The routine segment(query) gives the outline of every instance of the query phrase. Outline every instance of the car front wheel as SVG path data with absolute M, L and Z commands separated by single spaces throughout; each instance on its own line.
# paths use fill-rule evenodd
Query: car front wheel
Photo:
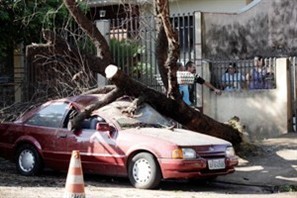
M 35 175 L 39 174 L 42 169 L 42 163 L 41 158 L 38 152 L 35 148 L 34 146 L 27 144 L 20 146 L 17 151 L 16 160 L 16 165 L 18 172 L 22 175 L 28 176 Z
M 141 152 L 143 153 L 139 153 L 132 158 L 129 164 L 128 171 L 129 180 L 134 187 L 144 189 L 151 189 L 156 188 L 159 184 L 162 178 L 160 168 L 153 155 L 149 153 Z

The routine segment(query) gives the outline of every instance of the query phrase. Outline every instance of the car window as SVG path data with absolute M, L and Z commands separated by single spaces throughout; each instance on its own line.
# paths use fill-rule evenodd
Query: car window
M 81 128 L 86 129 L 96 129 L 96 124 L 100 122 L 102 123 L 106 123 L 106 122 L 102 117 L 98 116 L 92 116 L 92 117 L 84 119 L 84 120 L 81 125 Z
M 50 104 L 50 105 L 42 109 L 38 112 L 25 123 L 27 124 L 41 126 L 52 127 L 56 128 L 60 127 L 61 122 L 66 111 L 68 111 L 68 106 L 70 106 L 66 103 L 58 102 L 56 103 Z

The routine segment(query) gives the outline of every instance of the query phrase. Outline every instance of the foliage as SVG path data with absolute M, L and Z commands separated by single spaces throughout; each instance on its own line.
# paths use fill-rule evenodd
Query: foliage
M 144 53 L 144 50 L 142 46 L 137 43 L 139 42 L 129 39 L 125 39 L 121 40 L 115 39 L 114 38 L 110 40 L 110 49 L 117 65 L 128 74 L 132 77 L 133 77 L 139 80 L 144 77 L 148 78 L 153 71 L 151 71 L 152 67 L 152 66 L 142 59 L 143 58 L 142 54 Z M 146 79 L 141 79 L 144 80 Z
M 282 185 L 278 187 L 277 191 L 280 192 L 297 192 L 297 185 L 293 185 L 285 184 L 287 185 Z
M 3 0 L 0 4 L 0 20 L 1 24 L 0 34 L 2 38 L 6 38 L 5 40 L 1 40 L 0 47 L 0 54 L 5 54 L 7 49 L 15 48 L 19 44 L 23 42 L 25 45 L 34 42 L 41 42 L 41 37 L 40 33 L 42 28 L 57 26 L 61 25 L 68 14 L 66 8 L 58 10 L 59 12 L 55 11 L 61 6 L 61 2 L 54 0 L 31 1 L 19 0 Z
M 245 126 L 240 123 L 240 118 L 236 116 L 233 116 L 226 124 L 230 125 L 232 127 L 242 133 L 244 133 L 245 127 Z
M 0 36 L 6 39 L 0 39 L 0 77 L 4 76 L 8 76 L 10 80 L 13 80 L 14 71 L 13 66 L 13 50 L 21 50 L 18 45 L 22 43 L 24 47 L 29 44 L 34 43 L 44 43 L 41 33 L 43 29 L 49 29 L 69 41 L 69 43 L 74 45 L 81 49 L 85 49 L 94 54 L 94 47 L 90 40 L 78 27 L 78 26 L 70 15 L 62 0 L 0 0 L 0 22 L 1 26 L 0 31 Z M 38 81 L 35 85 L 30 85 L 37 89 L 35 93 L 29 97 L 47 100 L 47 98 L 51 97 L 49 90 L 55 89 L 54 92 L 61 94 L 81 93 L 83 91 L 89 86 L 94 84 L 94 74 L 88 74 L 91 72 L 88 69 L 82 66 L 80 70 L 74 69 L 70 70 L 69 65 L 62 64 L 58 66 L 54 63 L 58 58 L 50 54 L 41 61 L 46 65 L 42 65 L 35 69 L 46 68 L 40 73 L 48 74 L 57 68 L 57 67 L 62 68 L 63 74 L 58 73 L 55 75 L 60 83 L 56 84 L 60 86 L 54 86 L 51 84 L 44 86 L 43 81 L 49 80 L 43 77 L 42 81 Z M 72 81 L 72 76 L 81 70 L 80 76 L 87 82 Z M 87 12 L 88 9 L 85 3 L 80 5 L 82 11 Z M 23 85 L 29 86 L 29 83 L 25 83 L 19 86 L 25 89 Z M 6 106 L 10 110 L 7 106 L 9 103 L 4 103 L 0 105 Z M 63 60 L 67 63 L 66 59 Z M 51 67 L 48 66 L 52 63 Z
M 120 68 L 125 69 L 126 66 L 127 68 L 127 64 L 137 58 L 137 56 L 140 50 L 141 49 L 137 43 L 127 39 L 119 40 L 114 38 L 110 40 L 110 49 L 112 53 L 113 57 L 115 57 L 115 60 L 117 64 Z
M 77 34 L 77 27 L 64 4 L 62 0 L 38 0 L 40 1 L 32 0 L 0 0 L 0 25 L 1 23 L 0 34 L 1 38 L 6 38 L 0 40 L 0 64 L 5 65 L 5 67 L 12 67 L 12 62 L 8 63 L 5 61 L 11 57 L 12 51 L 17 48 L 19 44 L 23 44 L 25 46 L 32 43 L 41 43 L 43 42 L 41 33 L 43 29 L 50 29 L 62 36 L 67 37 L 72 36 Z M 86 12 L 87 8 L 86 3 L 80 5 L 82 10 Z

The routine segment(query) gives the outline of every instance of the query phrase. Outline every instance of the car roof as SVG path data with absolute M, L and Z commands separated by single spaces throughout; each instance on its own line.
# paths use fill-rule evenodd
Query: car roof
M 93 104 L 97 102 L 102 99 L 106 95 L 104 94 L 89 94 L 85 95 L 82 95 L 74 96 L 63 99 L 60 100 L 66 100 L 70 102 L 75 103 L 82 107 L 85 107 L 91 104 Z
M 66 102 L 74 104 L 74 106 L 79 107 L 77 108 L 82 109 L 91 104 L 94 104 L 100 100 L 106 95 L 104 94 L 85 94 L 87 95 L 70 96 L 72 97 L 63 98 L 52 100 L 50 100 L 40 105 L 28 110 L 27 112 L 14 121 L 16 123 L 23 122 L 29 117 L 35 113 L 35 112 L 40 110 L 44 105 L 47 106 L 54 103 L 59 102 Z

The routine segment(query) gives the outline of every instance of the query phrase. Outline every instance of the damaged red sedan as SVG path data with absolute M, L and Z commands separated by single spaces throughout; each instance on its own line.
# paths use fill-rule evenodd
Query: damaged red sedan
M 142 104 L 133 116 L 125 114 L 123 110 L 132 104 L 130 99 L 124 98 L 109 104 L 93 112 L 91 117 L 84 120 L 79 130 L 72 132 L 67 129 L 69 118 L 73 113 L 82 111 L 88 105 L 93 104 L 102 98 L 102 95 L 82 95 L 63 99 L 50 101 L 29 111 L 17 120 L 11 123 L 1 123 L 0 128 L 0 156 L 15 162 L 17 169 L 20 174 L 29 176 L 38 174 L 46 167 L 51 169 L 67 171 L 73 149 L 80 151 L 83 170 L 84 173 L 93 173 L 121 177 L 128 177 L 132 185 L 137 188 L 149 189 L 156 188 L 162 180 L 171 179 L 188 179 L 211 178 L 221 175 L 225 175 L 234 172 L 234 167 L 239 163 L 231 143 L 221 139 L 183 129 L 173 128 L 173 122 L 160 114 L 148 104 Z

